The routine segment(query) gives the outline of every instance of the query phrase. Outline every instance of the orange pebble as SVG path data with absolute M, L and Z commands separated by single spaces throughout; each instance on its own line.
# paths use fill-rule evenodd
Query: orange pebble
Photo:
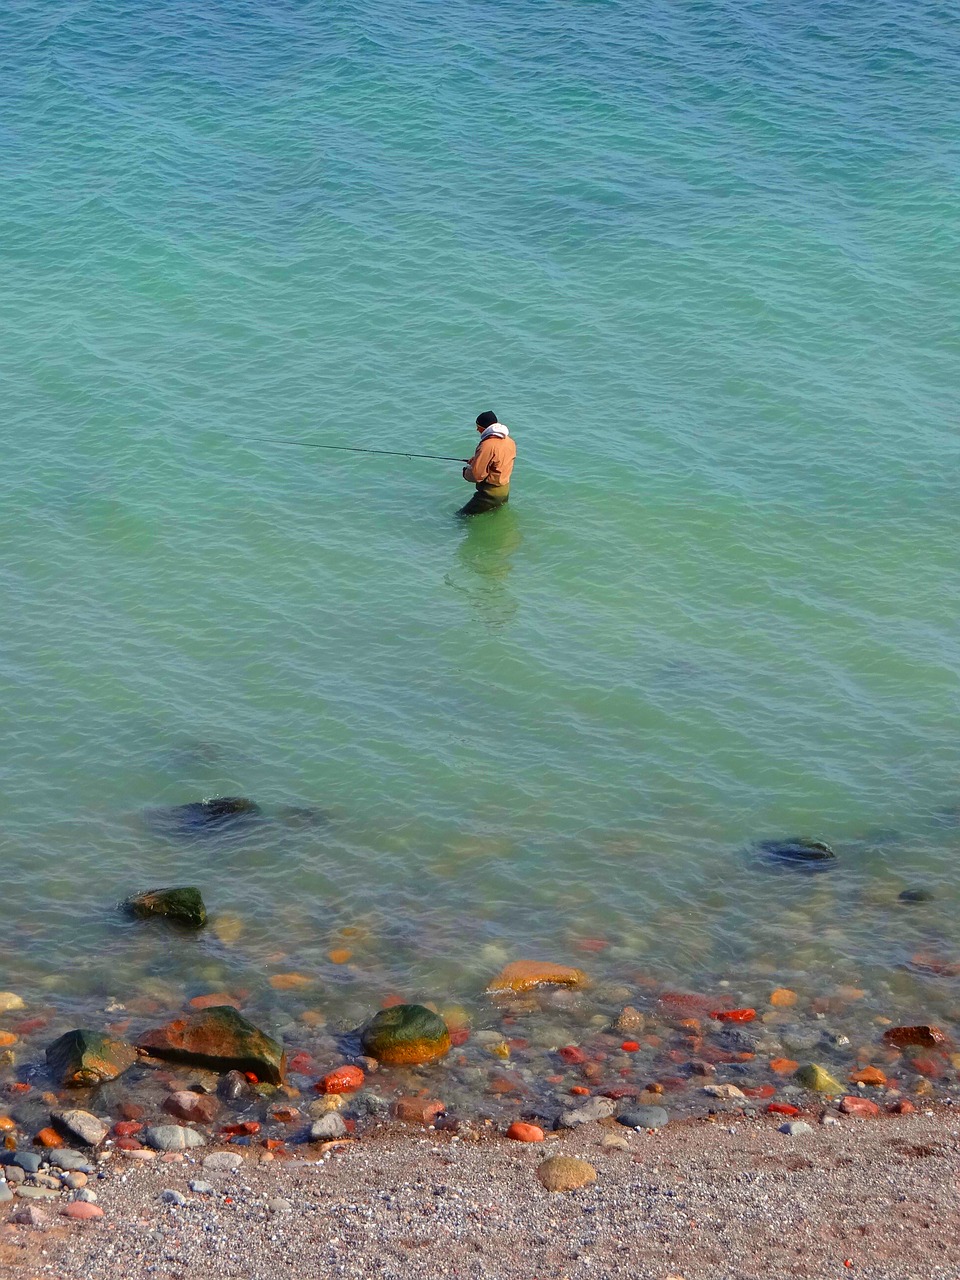
M 0 1131 L 11 1131 L 16 1129 L 16 1123 L 11 1116 L 0 1116 Z
M 850 1074 L 849 1078 L 851 1082 L 868 1086 L 881 1087 L 887 1083 L 887 1078 L 884 1072 L 877 1067 L 867 1066 L 860 1070 Z
M 34 1144 L 49 1148 L 58 1148 L 63 1146 L 63 1139 L 57 1131 L 49 1127 L 39 1130 L 34 1139 Z
M 344 1065 L 328 1073 L 319 1081 L 315 1087 L 318 1092 L 329 1094 L 340 1094 L 355 1091 L 363 1086 L 365 1078 L 364 1072 L 356 1066 Z
M 17 1043 L 18 1038 L 14 1033 L 7 1031 L 0 1031 L 0 1048 L 4 1048 L 9 1047 Z
M 272 988 L 278 990 L 293 990 L 314 985 L 314 979 L 306 975 L 292 972 L 273 975 L 269 978 L 269 983 Z
M 520 1122 L 513 1122 L 506 1131 L 506 1136 L 511 1139 L 522 1142 L 544 1142 L 544 1131 L 539 1127 L 532 1124 Z
M 338 965 L 346 964 L 352 958 L 352 953 L 350 950 L 341 948 L 332 950 L 328 953 L 328 957 L 331 962 Z
M 640 1049 L 640 1045 L 638 1042 L 629 1040 L 622 1042 L 621 1049 L 626 1052 L 636 1052 Z
M 570 1088 L 570 1094 L 578 1096 L 588 1096 L 590 1093 L 590 1089 L 583 1086 L 574 1086 Z
M 770 1065 L 771 1070 L 777 1074 L 790 1074 L 797 1070 L 799 1065 L 797 1061 L 782 1057 L 771 1060 Z
M 795 1005 L 797 1001 L 797 993 L 790 989 L 786 988 L 777 988 L 770 995 L 770 1004 L 776 1007 L 786 1008 Z

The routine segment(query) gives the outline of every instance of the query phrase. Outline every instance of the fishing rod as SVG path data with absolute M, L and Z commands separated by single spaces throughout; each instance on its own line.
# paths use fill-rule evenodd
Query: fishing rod
M 337 446 L 326 444 L 285 439 L 277 439 L 269 440 L 265 438 L 239 437 L 230 438 L 252 442 L 341 451 L 347 451 L 390 456 L 400 456 L 410 458 L 422 458 L 440 460 L 449 460 L 465 463 L 470 459 L 458 458 L 447 455 L 438 455 L 400 451 L 391 451 L 348 446 Z

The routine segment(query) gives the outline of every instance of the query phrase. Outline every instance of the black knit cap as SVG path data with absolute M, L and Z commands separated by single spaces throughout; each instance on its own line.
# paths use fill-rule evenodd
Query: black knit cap
M 497 415 L 491 410 L 480 413 L 476 419 L 476 425 L 482 429 L 486 429 L 498 422 Z

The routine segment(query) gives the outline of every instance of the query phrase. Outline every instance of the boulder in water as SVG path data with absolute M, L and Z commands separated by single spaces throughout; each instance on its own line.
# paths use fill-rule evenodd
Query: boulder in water
M 452 1045 L 447 1025 L 440 1016 L 423 1006 L 412 1004 L 403 1004 L 380 1010 L 361 1032 L 361 1042 L 364 1053 L 387 1065 L 422 1065 L 444 1057 Z
M 253 801 L 242 797 L 214 797 L 169 808 L 151 811 L 149 818 L 151 825 L 162 832 L 178 836 L 200 836 L 229 830 L 258 818 L 261 814 L 261 808 Z
M 154 1057 L 201 1067 L 221 1073 L 235 1071 L 254 1074 L 259 1082 L 282 1084 L 286 1065 L 284 1050 L 279 1043 L 251 1023 L 231 1006 L 215 1006 L 190 1016 L 174 1020 L 162 1027 L 148 1031 L 137 1041 L 137 1050 Z
M 207 912 L 198 887 L 187 886 L 146 891 L 128 900 L 124 905 L 129 913 L 139 918 L 159 917 L 183 926 L 196 929 L 203 928 L 207 922 Z
M 48 1047 L 46 1051 L 47 1067 L 58 1085 L 80 1087 L 89 1087 L 116 1079 L 137 1060 L 136 1048 L 126 1042 L 110 1038 L 96 1031 L 78 1029 L 66 1033 Z
M 824 842 L 803 837 L 793 837 L 784 839 L 768 839 L 757 841 L 755 848 L 767 857 L 778 862 L 793 864 L 829 863 L 836 860 L 837 855 L 830 846 Z

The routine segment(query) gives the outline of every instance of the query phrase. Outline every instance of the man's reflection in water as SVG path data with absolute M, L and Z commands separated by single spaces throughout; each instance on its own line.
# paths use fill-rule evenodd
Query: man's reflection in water
M 508 580 L 513 567 L 513 560 L 522 543 L 522 536 L 517 512 L 505 505 L 498 510 L 488 513 L 483 520 L 476 519 L 463 522 L 463 535 L 457 550 L 461 568 L 456 578 L 448 581 L 468 596 L 478 619 L 496 630 L 507 624 L 517 611 L 518 603 L 510 591 Z

